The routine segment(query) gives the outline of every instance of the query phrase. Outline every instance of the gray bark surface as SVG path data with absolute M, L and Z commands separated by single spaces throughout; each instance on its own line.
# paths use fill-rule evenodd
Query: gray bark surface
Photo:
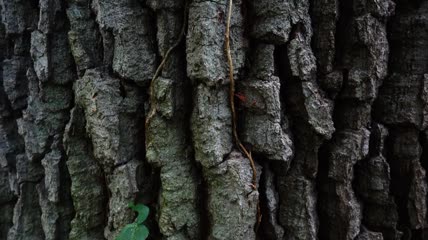
M 229 0 L 0 0 L 0 240 L 114 240 L 122 228 L 136 218 L 128 206 L 129 202 L 143 203 L 151 209 L 146 224 L 150 230 L 150 239 L 179 240 L 211 239 L 216 240 L 428 240 L 428 187 L 426 173 L 428 166 L 428 0 L 235 0 L 229 13 Z M 231 79 L 226 48 L 227 21 L 230 17 L 230 46 L 236 90 L 230 93 Z M 233 131 L 235 120 L 240 141 L 252 156 L 247 155 L 237 143 Z

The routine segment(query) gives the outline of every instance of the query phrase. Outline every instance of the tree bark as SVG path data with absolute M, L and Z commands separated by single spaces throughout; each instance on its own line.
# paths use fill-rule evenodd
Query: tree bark
M 423 240 L 428 238 L 427 192 L 428 140 L 428 0 L 234 0 L 212 0 L 0 0 L 1 13 L 0 36 L 0 240 L 113 240 L 124 226 L 134 220 L 135 214 L 127 207 L 130 202 L 143 203 L 151 209 L 147 223 L 151 239 L 180 240 L 212 239 L 223 240 L 279 239 L 290 240 Z M 230 50 L 226 39 L 230 30 Z

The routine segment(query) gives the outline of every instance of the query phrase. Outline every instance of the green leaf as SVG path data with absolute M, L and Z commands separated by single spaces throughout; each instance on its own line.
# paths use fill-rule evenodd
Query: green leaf
M 146 206 L 142 204 L 139 204 L 135 205 L 131 203 L 129 206 L 132 210 L 138 213 L 138 215 L 136 221 L 138 224 L 142 224 L 147 218 L 149 214 L 149 208 Z
M 134 223 L 130 224 L 129 224 L 124 227 L 116 239 L 117 240 L 144 240 L 148 237 L 149 233 L 149 232 L 148 228 L 145 225 Z
M 135 238 L 132 239 L 135 240 L 133 239 L 137 240 L 144 240 L 148 237 L 149 233 L 149 231 L 147 227 L 145 225 L 141 224 L 142 225 L 138 225 L 134 233 Z
M 124 227 L 117 237 L 116 240 L 131 240 L 131 239 L 135 232 L 135 230 L 138 225 L 137 223 L 131 223 L 133 224 L 129 224 Z
M 149 208 L 146 206 L 142 204 L 138 204 L 136 205 L 132 203 L 129 203 L 129 208 L 138 213 L 137 220 L 133 223 L 129 224 L 124 227 L 117 237 L 116 240 L 144 240 L 148 237 L 149 233 L 149 232 L 148 228 L 144 225 L 142 224 L 147 218 L 149 214 Z

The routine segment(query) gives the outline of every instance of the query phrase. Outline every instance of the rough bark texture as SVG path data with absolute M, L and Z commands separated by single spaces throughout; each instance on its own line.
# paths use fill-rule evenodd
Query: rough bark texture
M 136 217 L 127 206 L 129 202 L 145 203 L 152 210 L 149 217 L 150 239 L 181 240 L 213 239 L 222 240 L 280 239 L 289 240 L 428 240 L 428 189 L 425 169 L 428 164 L 428 0 L 235 0 L 229 13 L 227 0 L 0 0 L 0 240 L 113 240 L 124 226 Z M 256 162 L 257 184 L 253 187 L 253 170 L 247 155 L 241 152 L 233 136 L 233 116 L 230 101 L 231 96 L 235 101 L 239 138 Z M 225 47 L 226 28 L 229 14 L 231 52 L 236 91 L 231 93 L 229 69 Z

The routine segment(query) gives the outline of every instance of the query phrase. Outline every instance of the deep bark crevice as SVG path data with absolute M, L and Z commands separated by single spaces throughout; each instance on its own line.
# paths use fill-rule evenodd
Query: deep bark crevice
M 335 38 L 335 56 L 334 65 L 339 69 L 343 68 L 344 63 L 344 59 L 346 52 L 346 46 L 349 40 L 349 34 L 352 18 L 353 20 L 353 12 L 352 8 L 354 0 L 338 0 L 339 8 L 339 17 L 337 22 Z
M 210 219 L 209 215 L 210 209 L 208 203 L 209 196 L 208 185 L 202 174 L 202 167 L 200 166 L 198 167 L 197 168 L 198 174 L 197 174 L 199 181 L 200 181 L 198 186 L 199 200 L 199 211 L 201 219 L 200 226 L 200 239 L 203 240 L 208 240 L 212 230 L 211 229 L 212 224 L 209 219 Z
M 394 158 L 392 150 L 394 146 L 393 140 L 400 137 L 399 132 L 403 131 L 396 127 L 390 127 L 390 134 L 387 139 L 386 142 L 387 155 L 386 156 L 389 164 L 391 168 L 391 193 L 393 194 L 399 215 L 398 228 L 406 234 L 408 232 L 409 220 L 407 205 L 407 196 L 409 191 L 410 179 L 408 175 L 409 167 L 405 167 L 403 168 L 399 167 L 398 159 Z M 404 129 L 404 127 L 400 129 Z
M 328 156 L 330 151 L 329 147 L 331 143 L 330 141 L 325 141 L 321 146 L 318 152 L 318 158 L 319 162 L 318 169 L 318 174 L 316 180 L 317 197 L 321 199 L 323 193 L 324 195 L 326 191 L 324 189 L 326 185 L 326 181 L 328 177 L 328 173 L 329 165 Z M 318 200 L 317 207 L 317 213 L 320 225 L 319 226 L 319 230 L 317 236 L 319 240 L 328 240 L 326 231 L 328 231 L 328 227 L 330 226 L 329 219 L 327 215 L 323 214 L 322 206 L 320 206 L 321 202 Z M 333 135 L 333 139 L 334 137 L 336 135 Z

